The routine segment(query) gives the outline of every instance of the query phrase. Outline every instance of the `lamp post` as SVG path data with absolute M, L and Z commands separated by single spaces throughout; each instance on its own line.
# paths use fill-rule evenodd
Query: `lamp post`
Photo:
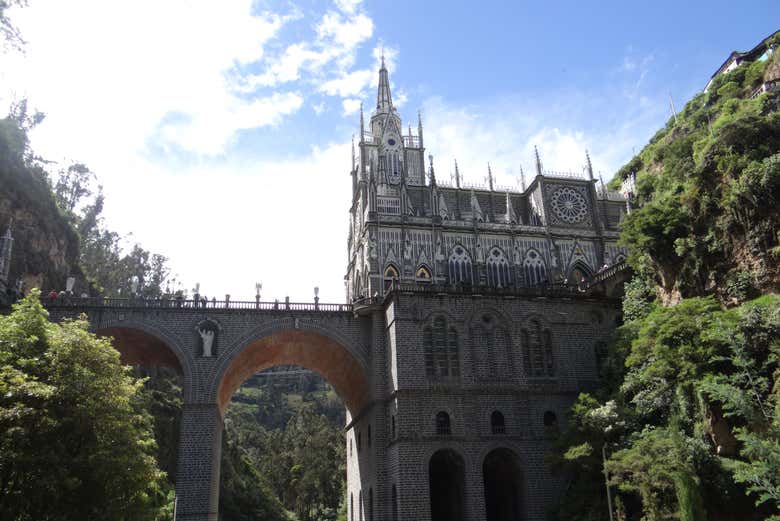
M 262 282 L 256 282 L 255 285 L 256 293 L 255 297 L 256 301 L 256 308 L 258 308 L 259 310 L 260 297 L 261 299 Z
M 314 294 L 315 310 L 318 310 L 319 308 L 319 287 L 314 287 Z

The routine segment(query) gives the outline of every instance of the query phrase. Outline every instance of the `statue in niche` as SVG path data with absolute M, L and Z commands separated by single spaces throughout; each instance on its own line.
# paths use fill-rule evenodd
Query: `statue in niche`
M 519 242 L 515 240 L 514 247 L 514 263 L 517 265 L 521 265 L 522 261 L 521 246 Z
M 377 257 L 377 244 L 375 239 L 373 236 L 369 236 L 369 258 L 372 259 L 376 259 Z
M 476 258 L 478 263 L 484 263 L 485 261 L 484 253 L 482 245 L 478 242 L 476 246 Z
M 403 256 L 405 260 L 410 261 L 411 261 L 412 255 L 412 249 L 411 242 L 409 239 L 408 234 L 405 239 Z
M 214 343 L 216 332 L 210 323 L 207 322 L 196 328 L 196 330 L 200 336 L 202 341 L 202 357 L 214 357 Z

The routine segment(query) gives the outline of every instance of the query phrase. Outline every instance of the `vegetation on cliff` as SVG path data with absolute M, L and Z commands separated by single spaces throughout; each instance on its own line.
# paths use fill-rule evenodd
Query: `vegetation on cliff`
M 616 520 L 721 520 L 780 519 L 780 298 L 775 294 L 780 280 L 778 265 L 780 230 L 780 91 L 757 94 L 757 88 L 777 71 L 780 55 L 776 50 L 770 60 L 744 65 L 716 78 L 707 92 L 697 95 L 620 171 L 614 183 L 635 178 L 634 210 L 623 222 L 622 240 L 630 249 L 635 278 L 627 285 L 623 305 L 625 324 L 620 328 L 599 370 L 603 378 L 600 388 L 580 396 L 571 413 L 568 427 L 555 442 L 548 459 L 552 467 L 572 479 L 564 500 L 553 518 L 609 520 L 605 480 L 608 475 Z

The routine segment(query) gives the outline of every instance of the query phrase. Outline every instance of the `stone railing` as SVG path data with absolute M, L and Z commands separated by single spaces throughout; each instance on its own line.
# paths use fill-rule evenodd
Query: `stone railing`
M 62 296 L 55 298 L 43 297 L 41 301 L 45 308 L 108 308 L 131 309 L 199 309 L 277 311 L 316 312 L 352 312 L 354 307 L 350 304 L 318 303 L 318 301 L 306 303 L 296 303 L 287 301 L 262 302 L 258 300 L 252 301 L 233 301 L 228 299 L 216 300 L 202 300 L 167 298 L 156 299 L 134 298 L 115 298 Z
M 630 268 L 626 261 L 622 261 L 597 273 L 593 278 L 587 286 L 590 287 L 598 284 L 617 275 L 618 274 Z

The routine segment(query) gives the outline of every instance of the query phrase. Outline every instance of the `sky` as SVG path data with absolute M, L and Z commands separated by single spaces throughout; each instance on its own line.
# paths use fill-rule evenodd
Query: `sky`
M 167 256 L 176 279 L 188 290 L 199 282 L 202 295 L 253 301 L 256 282 L 263 282 L 262 300 L 313 301 L 313 287 L 319 287 L 321 302 L 343 302 L 350 189 L 350 139 L 359 130 L 358 109 L 363 101 L 367 118 L 375 105 L 380 55 L 384 55 L 389 70 L 393 100 L 405 123 L 416 123 L 418 110 L 423 118 L 426 152 L 433 155 L 438 179 L 449 177 L 454 159 L 468 182 L 483 183 L 489 161 L 499 184 L 516 186 L 520 169 L 533 170 L 533 147 L 538 146 L 545 169 L 580 172 L 588 149 L 596 172 L 607 181 L 670 117 L 670 98 L 678 109 L 701 89 L 732 50 L 747 50 L 779 27 L 780 7 L 776 0 L 754 1 L 745 10 L 728 1 L 652 2 L 524 2 L 359 1 L 143 0 L 30 0 L 29 6 L 8 12 L 27 42 L 23 52 L 0 53 L 0 116 L 20 98 L 47 116 L 30 134 L 35 152 L 51 161 L 52 172 L 75 161 L 87 164 L 96 174 L 105 192 L 105 225 L 147 249 Z

